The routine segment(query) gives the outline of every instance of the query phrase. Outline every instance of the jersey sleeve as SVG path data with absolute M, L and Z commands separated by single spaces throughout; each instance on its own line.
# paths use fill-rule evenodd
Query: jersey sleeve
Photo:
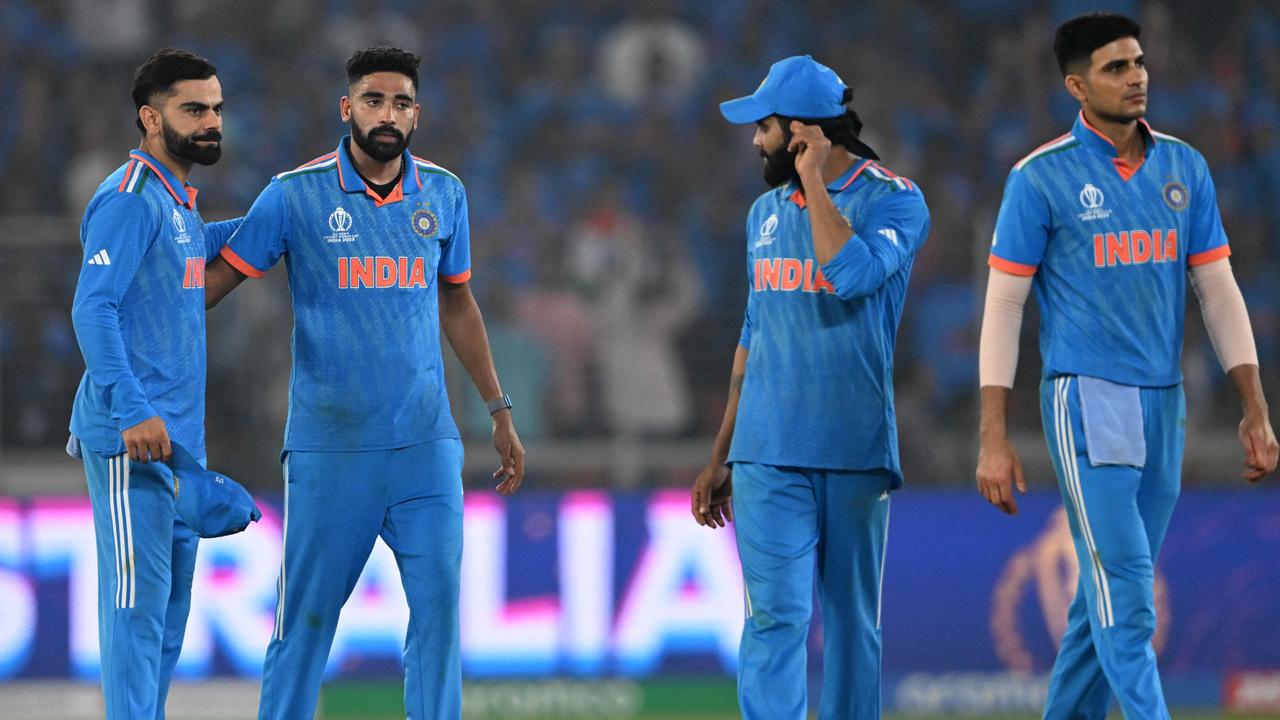
M 1191 206 L 1189 210 L 1192 214 L 1189 220 L 1190 236 L 1188 240 L 1187 262 L 1189 266 L 1197 266 L 1230 256 L 1228 240 L 1222 223 L 1216 195 L 1216 188 L 1204 158 L 1197 153 L 1197 167 L 1195 187 L 1191 191 Z
M 471 278 L 469 221 L 467 201 L 465 191 L 461 183 L 454 183 L 453 227 L 449 236 L 442 241 L 441 255 L 438 271 L 440 278 L 446 282 L 456 284 L 465 283 Z
M 220 256 L 236 269 L 248 277 L 261 278 L 288 249 L 290 225 L 287 201 L 282 182 L 278 179 L 273 179 L 257 198 L 247 214 L 220 252 Z
M 1049 236 L 1051 216 L 1047 200 L 1043 194 L 1034 184 L 1025 170 L 1015 169 L 1010 174 L 1005 186 L 1004 194 L 997 218 L 988 264 L 992 267 L 1015 275 L 1026 276 L 1033 275 L 1043 259 Z
M 224 246 L 243 221 L 243 217 L 205 224 L 206 242 L 206 260 L 211 260 L 219 255 Z
M 752 331 L 753 319 L 753 308 L 755 293 L 753 290 L 755 281 L 753 264 L 748 254 L 747 272 L 748 288 L 746 307 L 744 314 L 744 319 L 739 340 L 739 345 L 746 349 L 750 349 L 750 340 Z
M 873 201 L 851 237 L 835 256 L 822 265 L 822 273 L 835 289 L 836 295 L 847 300 L 865 296 L 875 292 L 906 263 L 923 243 L 929 226 L 929 214 L 922 195 L 918 188 L 888 192 Z
M 71 312 L 73 326 L 90 380 L 106 391 L 112 418 L 126 429 L 158 414 L 151 405 L 128 360 L 120 319 L 120 306 L 143 260 L 158 235 L 159 221 L 147 201 L 140 194 L 116 193 L 105 196 L 90 212 L 81 229 L 85 261 L 81 268 Z

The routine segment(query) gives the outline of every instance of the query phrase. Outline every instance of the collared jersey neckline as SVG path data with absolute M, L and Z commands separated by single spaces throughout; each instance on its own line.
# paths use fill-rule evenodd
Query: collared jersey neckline
M 177 178 L 165 165 L 149 154 L 140 149 L 134 149 L 129 154 L 132 166 L 127 169 L 121 184 L 121 189 L 126 185 L 134 173 L 138 172 L 140 165 L 149 168 L 162 182 L 166 189 L 176 202 L 190 210 L 194 210 L 198 189 L 188 183 L 179 182 Z M 176 191 L 178 187 L 183 187 L 185 198 Z

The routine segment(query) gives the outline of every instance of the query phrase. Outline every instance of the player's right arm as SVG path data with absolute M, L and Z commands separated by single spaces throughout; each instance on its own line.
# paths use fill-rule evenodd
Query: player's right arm
M 992 267 L 990 271 L 980 340 L 979 361 L 981 418 L 980 423 L 980 449 L 976 474 L 979 491 L 988 502 L 1009 514 L 1016 514 L 1019 510 L 1012 490 L 1026 491 L 1025 479 L 1019 457 L 1009 437 L 1007 427 L 1007 406 L 1017 364 L 1019 339 L 1023 309 L 1030 289 L 1031 278 L 1016 276 Z
M 722 424 L 713 444 L 711 459 L 699 474 L 694 484 L 691 499 L 691 509 L 696 521 L 701 525 L 713 528 L 722 527 L 733 520 L 731 500 L 732 492 L 731 470 L 726 464 L 734 431 L 739 400 L 744 379 L 749 352 L 746 346 L 739 344 L 735 351 L 728 398 Z
M 144 258 L 155 240 L 159 228 L 157 218 L 144 197 L 136 194 L 120 192 L 102 196 L 92 209 L 83 229 L 84 257 L 71 312 L 72 323 L 85 363 L 89 379 L 102 390 L 109 403 L 111 415 L 122 429 L 122 439 L 132 460 L 138 462 L 169 458 L 170 446 L 165 424 L 153 407 L 132 369 L 125 346 L 120 315 L 121 304 Z
M 749 292 L 742 330 L 735 352 L 731 373 L 729 393 L 721 426 L 714 441 L 710 460 L 696 478 L 691 495 L 691 511 L 696 521 L 701 525 L 712 528 L 721 527 L 733 520 L 731 470 L 727 463 L 735 427 L 740 395 L 744 383 L 753 324 L 752 302 L 754 294 Z M 748 287 L 752 287 L 754 282 L 754 270 L 748 261 Z M 753 212 L 748 217 L 748 228 L 754 227 Z
M 1007 426 L 1008 398 L 1015 376 L 1023 310 L 1035 272 L 1043 255 L 1049 232 L 1049 214 L 1047 202 L 1023 170 L 1015 169 L 1010 175 L 996 225 L 989 262 L 990 267 L 979 349 L 980 397 L 980 447 L 976 477 L 978 490 L 989 503 L 1010 515 L 1019 512 L 1013 488 L 1025 493 L 1026 484 L 1020 459 L 1009 437 Z
M 273 179 L 257 198 L 250 210 L 218 255 L 207 267 L 205 273 L 205 308 L 212 308 L 247 277 L 261 278 L 288 249 L 290 226 L 287 204 L 281 179 Z

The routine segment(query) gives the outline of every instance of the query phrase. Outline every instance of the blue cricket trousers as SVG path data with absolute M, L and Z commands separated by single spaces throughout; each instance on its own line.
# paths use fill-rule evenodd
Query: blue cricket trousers
M 746 591 L 746 616 L 740 649 L 738 674 L 740 710 L 746 720 L 802 720 L 808 711 L 806 641 L 811 617 L 815 572 L 822 613 L 824 635 L 822 696 L 819 707 L 821 719 L 872 720 L 880 718 L 881 651 L 880 602 L 892 479 L 887 473 L 868 473 L 789 468 L 737 462 L 732 467 L 736 535 Z
M 1080 570 L 1079 581 L 1052 674 L 1044 715 L 1045 720 L 1104 720 L 1114 695 L 1128 720 L 1167 720 L 1171 717 L 1164 700 L 1151 641 L 1155 630 L 1154 568 L 1179 492 L 1184 439 L 1185 403 L 1181 386 L 1142 388 L 1120 386 L 1089 378 L 1061 376 L 1044 380 L 1041 387 L 1041 408 L 1045 434 L 1068 516 Z
M 395 554 L 409 608 L 409 625 L 403 654 L 405 713 L 410 720 L 458 719 L 461 715 L 461 678 L 459 604 L 463 506 L 461 475 L 463 457 L 461 440 L 441 439 L 392 450 L 352 452 L 288 452 L 284 462 L 285 504 L 283 560 L 279 577 L 275 630 L 266 655 L 259 710 L 260 720 L 297 720 L 313 717 L 341 609 L 353 589 L 379 536 Z
M 198 537 L 176 517 L 172 473 L 162 462 L 132 463 L 126 454 L 108 457 L 85 450 L 83 456 L 96 540 L 98 591 L 99 644 L 106 719 L 111 720 L 163 719 L 170 680 L 180 652 L 190 604 Z

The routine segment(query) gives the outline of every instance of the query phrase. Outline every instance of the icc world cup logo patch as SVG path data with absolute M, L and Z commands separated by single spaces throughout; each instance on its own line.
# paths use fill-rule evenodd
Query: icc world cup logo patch
M 430 210 L 424 207 L 417 210 L 412 217 L 412 225 L 415 232 L 424 238 L 433 238 L 437 233 L 439 228 L 437 216 Z
M 1162 193 L 1163 198 L 1167 205 L 1172 209 L 1178 211 L 1184 210 L 1187 206 L 1189 201 L 1189 194 L 1186 186 L 1179 182 L 1175 181 L 1171 181 L 1164 186 Z

